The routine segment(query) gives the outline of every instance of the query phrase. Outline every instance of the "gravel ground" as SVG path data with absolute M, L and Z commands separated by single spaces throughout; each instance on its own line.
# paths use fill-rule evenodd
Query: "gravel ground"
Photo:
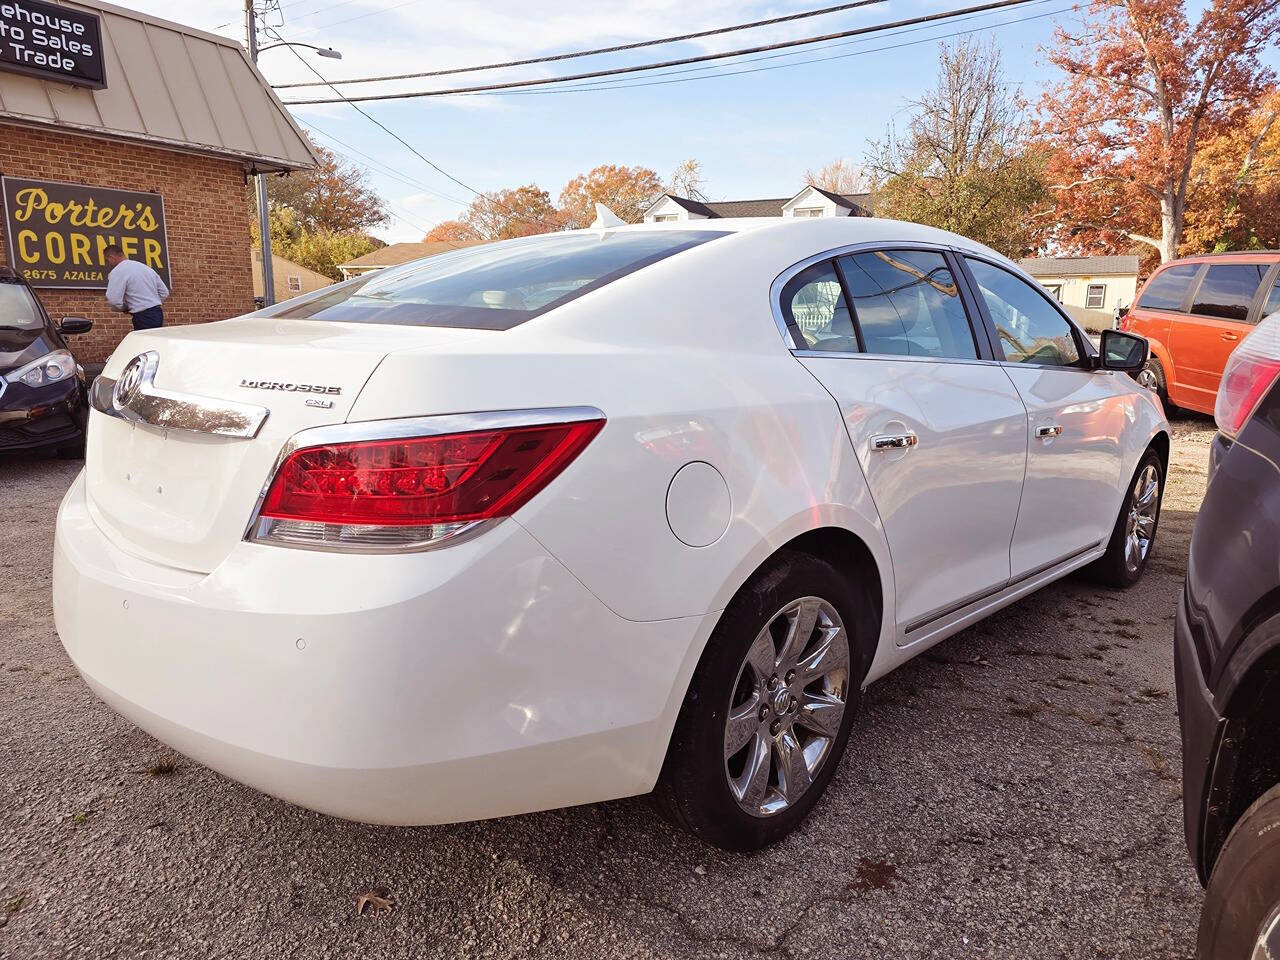
M 1171 644 L 1174 614 L 1192 524 L 1203 493 L 1210 422 L 1197 418 L 1175 422 L 1174 459 L 1156 554 L 1141 585 L 1123 594 L 1072 580 L 1054 585 L 942 644 L 872 687 L 843 764 L 824 799 L 799 834 L 756 856 L 725 855 L 670 829 L 638 799 L 483 823 L 420 829 L 375 828 L 326 818 L 260 795 L 175 755 L 116 716 L 88 692 L 62 650 L 52 626 L 49 592 L 52 512 L 80 465 L 55 461 L 0 461 L 0 917 L 0 958 L 32 958 L 537 957 L 1181 957 L 1190 954 L 1202 896 L 1183 845 Z M 383 889 L 394 907 L 357 915 L 356 896 Z

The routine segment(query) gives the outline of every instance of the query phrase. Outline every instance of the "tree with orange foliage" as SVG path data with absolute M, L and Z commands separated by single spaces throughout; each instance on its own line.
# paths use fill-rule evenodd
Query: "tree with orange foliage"
M 630 167 L 605 163 L 571 180 L 560 193 L 559 202 L 565 225 L 570 229 L 587 227 L 596 219 L 595 204 L 602 203 L 625 222 L 633 223 L 641 221 L 645 207 L 664 191 L 662 180 L 653 170 L 640 166 Z
M 462 222 L 474 232 L 474 238 L 489 240 L 502 240 L 545 233 L 562 229 L 563 223 L 547 192 L 533 184 L 478 194 L 462 217 Z
M 1206 140 L 1197 154 L 1191 175 L 1190 202 L 1181 253 L 1280 247 L 1280 90 L 1272 90 L 1249 116 L 1246 122 Z
M 293 211 L 298 224 L 306 230 L 339 233 L 364 232 L 387 221 L 388 215 L 384 201 L 368 183 L 366 170 L 317 145 L 314 149 L 319 161 L 315 168 L 268 180 L 269 203 L 273 210 L 285 207 Z
M 451 243 L 472 241 L 480 239 L 474 228 L 460 220 L 454 219 L 435 224 L 424 238 L 424 242 L 440 242 Z
M 1274 73 L 1262 64 L 1258 53 L 1278 36 L 1280 0 L 1211 0 L 1194 26 L 1188 21 L 1182 0 L 1093 0 L 1075 29 L 1057 28 L 1049 58 L 1066 76 L 1040 100 L 1041 132 L 1052 151 L 1047 174 L 1056 198 L 1048 239 L 1076 251 L 1127 252 L 1136 244 L 1149 246 L 1162 262 L 1175 258 L 1184 239 L 1197 151 L 1209 140 L 1226 135 L 1247 123 L 1250 110 L 1274 81 Z

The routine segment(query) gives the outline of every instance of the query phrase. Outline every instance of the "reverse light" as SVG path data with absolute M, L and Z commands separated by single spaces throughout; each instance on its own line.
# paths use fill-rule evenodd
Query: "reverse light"
M 1219 430 L 1225 435 L 1233 438 L 1237 436 L 1264 396 L 1280 375 L 1280 312 L 1264 319 L 1230 356 L 1225 367 L 1215 403 L 1215 417 Z
M 76 363 L 69 351 L 57 350 L 27 364 L 5 377 L 10 382 L 21 382 L 30 387 L 40 387 L 67 379 L 75 374 L 77 368 Z
M 517 511 L 569 465 L 604 426 L 603 417 L 567 422 L 525 425 L 401 438 L 359 440 L 302 447 L 284 457 L 262 501 L 250 537 L 260 541 L 333 549 L 396 550 L 421 549 Z

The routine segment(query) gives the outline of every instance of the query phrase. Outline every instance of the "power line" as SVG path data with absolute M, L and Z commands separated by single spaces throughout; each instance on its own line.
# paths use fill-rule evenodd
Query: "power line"
M 322 136 L 362 159 L 372 168 L 409 187 L 423 191 L 443 200 L 466 206 L 468 202 L 441 192 L 414 179 L 409 175 L 363 152 L 307 120 L 300 120 L 308 129 Z
M 959 31 L 845 53 L 740 70 L 722 70 L 721 72 L 663 80 L 650 80 L 639 82 L 610 82 L 571 84 L 562 88 L 508 91 L 507 96 L 534 95 L 551 95 L 579 92 L 603 92 L 737 76 L 850 58 L 970 35 L 989 29 L 1048 18 L 1072 11 L 1072 6 L 1044 13 L 997 22 Z M 772 56 L 742 61 L 746 63 L 759 62 Z M 658 76 L 668 76 L 688 71 L 672 71 Z M 1052 0 L 1028 0 L 1032 3 L 1052 2 Z M 478 96 L 482 94 L 463 94 L 467 96 Z
M 763 20 L 678 35 L 580 51 L 569 52 L 520 60 L 423 72 L 333 81 L 340 86 L 387 81 L 443 76 L 546 63 L 619 52 L 713 36 L 785 23 L 886 2 L 886 0 L 855 0 L 855 1 Z M 319 86 L 314 82 L 277 85 L 276 89 L 284 89 Z
M 401 144 L 416 156 L 443 176 L 467 190 L 479 198 L 505 212 L 517 221 L 540 229 L 543 225 L 523 218 L 518 213 L 449 173 L 423 154 L 407 141 L 355 103 L 343 96 L 339 90 L 331 84 L 291 45 L 286 48 L 309 70 L 338 94 L 339 99 L 328 102 L 347 102 L 359 113 Z M 274 29 L 268 28 L 275 39 L 285 44 L 284 38 Z
M 413 99 L 510 90 L 627 74 L 725 59 L 881 32 L 914 25 L 949 20 L 963 15 L 1023 5 L 1033 0 L 993 0 L 988 3 L 818 36 L 783 41 L 748 48 L 652 63 L 627 66 L 563 76 L 465 87 L 398 93 L 345 96 L 331 83 L 324 81 L 339 97 L 335 98 L 283 101 L 291 105 L 315 105 L 345 102 L 353 105 L 360 102 Z

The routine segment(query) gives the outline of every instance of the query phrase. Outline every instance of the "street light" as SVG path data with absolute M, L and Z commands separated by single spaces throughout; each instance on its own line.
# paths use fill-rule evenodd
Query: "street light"
M 307 43 L 283 41 L 258 48 L 257 53 L 260 53 L 280 47 L 293 46 L 304 47 L 314 50 L 318 56 L 330 59 L 341 60 L 343 57 L 341 52 L 333 48 L 323 48 Z
M 274 274 L 271 250 L 270 226 L 266 176 L 256 172 L 256 185 L 262 266 L 263 292 L 263 305 L 268 306 L 275 304 L 274 285 Z M 250 60 L 257 65 L 259 52 L 280 47 L 304 47 L 314 50 L 320 57 L 342 60 L 342 53 L 332 48 L 323 48 L 307 43 L 283 41 L 259 48 L 254 0 L 245 0 L 245 8 L 247 43 Z

